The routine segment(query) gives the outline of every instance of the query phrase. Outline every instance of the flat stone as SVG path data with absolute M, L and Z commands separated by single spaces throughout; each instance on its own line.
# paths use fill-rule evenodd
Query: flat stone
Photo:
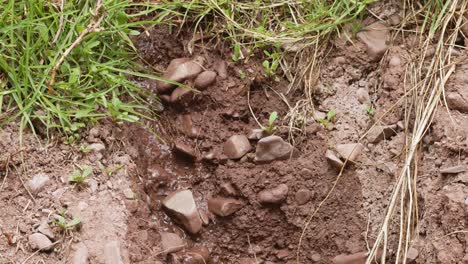
M 28 236 L 28 241 L 30 246 L 33 250 L 48 251 L 52 249 L 53 245 L 53 244 L 48 237 L 43 234 L 39 233 L 35 233 Z
M 358 158 L 365 147 L 360 143 L 351 143 L 349 144 L 339 144 L 335 147 L 337 152 L 343 160 L 346 160 L 354 162 L 358 160 Z
M 407 261 L 406 263 L 410 264 L 415 262 L 418 257 L 419 253 L 417 249 L 413 248 L 410 248 L 407 253 L 406 256 L 406 261 Z
M 449 92 L 446 96 L 446 100 L 449 108 L 455 110 L 457 110 L 464 113 L 468 113 L 468 89 L 463 88 L 465 89 L 461 89 L 457 92 Z
M 49 238 L 53 240 L 55 239 L 55 237 L 47 222 L 48 221 L 42 221 L 37 230 L 39 232 L 42 234 L 46 235 Z
M 456 174 L 461 173 L 466 171 L 466 169 L 464 165 L 456 165 L 458 166 L 454 166 L 440 169 L 440 172 L 443 174 Z
M 287 185 L 285 184 L 280 184 L 276 187 L 271 189 L 267 189 L 262 191 L 257 194 L 257 198 L 260 203 L 263 204 L 279 204 L 283 202 L 286 198 L 289 190 Z
M 103 251 L 104 251 L 104 256 L 105 264 L 123 264 L 123 260 L 121 255 L 119 242 L 117 241 L 110 241 L 105 244 Z
M 262 129 L 251 129 L 248 135 L 248 139 L 251 140 L 258 140 L 264 137 L 265 135 L 265 131 Z
M 366 45 L 368 53 L 372 60 L 380 60 L 388 48 L 387 41 L 389 37 L 389 29 L 384 23 L 380 22 L 376 22 L 368 26 L 362 31 L 357 34 L 357 38 Z
M 161 246 L 164 254 L 174 253 L 175 252 L 179 251 L 184 248 L 186 244 L 185 243 L 177 234 L 173 233 L 172 233 L 165 232 L 161 233 Z
M 224 144 L 224 154 L 230 159 L 238 159 L 240 158 L 250 151 L 252 148 L 248 139 L 245 135 L 232 135 Z
M 340 169 L 341 169 L 344 164 L 331 150 L 327 150 L 325 156 L 330 164 L 335 168 Z
M 356 92 L 356 96 L 358 101 L 362 104 L 370 104 L 370 96 L 367 90 L 368 89 L 363 88 L 359 88 Z
M 176 141 L 174 146 L 174 150 L 179 153 L 183 156 L 190 159 L 195 160 L 197 156 L 195 150 L 186 144 L 180 141 Z
M 290 143 L 286 142 L 279 136 L 271 135 L 263 138 L 258 141 L 255 155 L 255 162 L 259 163 L 263 163 L 270 162 L 274 160 L 278 160 L 287 159 L 291 157 L 294 153 L 294 148 Z
M 72 260 L 72 264 L 88 264 L 89 253 L 88 249 L 84 243 L 83 242 L 79 242 L 76 246 L 75 252 L 73 254 Z
M 48 182 L 50 179 L 48 175 L 41 173 L 40 173 L 33 176 L 32 179 L 27 182 L 28 189 L 33 193 L 35 194 L 39 193 Z
M 200 74 L 197 77 L 194 82 L 195 89 L 196 88 L 200 90 L 201 90 L 205 89 L 214 83 L 216 79 L 217 74 L 213 71 L 205 71 Z
M 397 126 L 395 125 L 383 126 L 379 125 L 375 125 L 368 131 L 367 138 L 370 143 L 377 143 L 384 139 L 390 139 L 390 137 L 394 136 L 396 133 Z
M 295 198 L 298 205 L 303 205 L 307 203 L 310 199 L 312 195 L 312 192 L 307 189 L 301 189 L 297 191 L 295 195 Z
M 171 193 L 161 202 L 164 207 L 189 233 L 194 234 L 198 233 L 202 227 L 202 221 L 199 215 L 197 207 L 191 191 L 189 190 L 182 190 Z
M 349 255 L 344 255 L 344 254 L 337 256 L 331 260 L 335 264 L 365 264 L 367 257 L 367 253 L 365 252 L 361 252 L 357 253 Z
M 213 214 L 224 217 L 232 214 L 241 209 L 244 205 L 241 201 L 235 199 L 219 197 L 215 197 L 208 200 L 208 208 Z
M 202 63 L 202 59 L 198 58 L 191 60 L 187 58 L 179 58 L 171 61 L 162 78 L 175 82 L 181 82 L 195 77 L 203 70 L 201 65 Z M 164 93 L 171 90 L 176 85 L 161 81 L 157 81 L 157 88 L 160 93 Z

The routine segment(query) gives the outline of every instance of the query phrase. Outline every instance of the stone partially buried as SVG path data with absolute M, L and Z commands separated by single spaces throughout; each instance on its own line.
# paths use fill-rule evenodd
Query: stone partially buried
M 181 190 L 172 193 L 165 198 L 162 202 L 163 207 L 167 210 L 171 217 L 172 217 L 184 227 L 189 233 L 193 234 L 197 234 L 201 230 L 202 226 L 202 221 L 199 214 L 192 192 L 189 190 Z

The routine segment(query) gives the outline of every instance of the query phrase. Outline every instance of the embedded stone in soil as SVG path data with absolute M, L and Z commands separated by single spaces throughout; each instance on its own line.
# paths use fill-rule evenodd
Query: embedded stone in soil
M 200 218 L 196 204 L 191 191 L 189 190 L 180 190 L 172 193 L 165 198 L 162 202 L 163 205 L 170 214 L 178 221 L 182 224 L 182 225 L 189 233 L 194 234 L 198 233 L 202 227 L 202 221 Z

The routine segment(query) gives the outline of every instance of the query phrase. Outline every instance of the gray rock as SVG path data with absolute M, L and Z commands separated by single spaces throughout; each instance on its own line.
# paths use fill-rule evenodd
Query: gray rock
M 258 141 L 255 156 L 255 162 L 260 163 L 270 162 L 274 160 L 289 159 L 294 153 L 295 155 L 294 147 L 290 144 L 286 142 L 279 136 L 272 135 L 261 139 Z
M 245 135 L 233 135 L 224 143 L 223 150 L 225 155 L 230 159 L 239 159 L 252 149 L 252 148 L 248 139 Z
M 39 232 L 45 235 L 49 238 L 53 240 L 55 239 L 55 237 L 47 222 L 48 221 L 42 221 L 37 230 Z
M 257 198 L 260 204 L 279 204 L 283 202 L 286 198 L 289 190 L 287 185 L 285 184 L 281 184 L 276 187 L 271 189 L 267 189 L 262 191 L 258 193 Z
M 105 244 L 104 249 L 104 254 L 105 264 L 123 264 L 123 260 L 121 254 L 119 241 L 110 241 Z
M 130 188 L 126 188 L 123 192 L 123 193 L 127 200 L 128 199 L 130 200 L 135 199 L 135 194 Z
M 454 166 L 441 169 L 440 172 L 443 174 L 456 174 L 460 173 L 465 172 L 466 169 L 465 166 L 461 165 L 456 165 L 458 166 Z
M 372 60 L 380 60 L 388 48 L 387 41 L 390 35 L 388 27 L 384 23 L 380 22 L 377 22 L 372 24 L 367 27 L 362 31 L 357 34 L 357 38 L 366 45 L 368 53 Z
M 53 245 L 49 238 L 48 238 L 44 235 L 40 233 L 35 233 L 28 236 L 28 241 L 30 246 L 33 250 L 48 251 L 52 249 Z
M 244 205 L 242 202 L 235 199 L 219 197 L 215 197 L 217 198 L 212 198 L 208 200 L 208 208 L 212 213 L 222 217 L 231 215 L 232 214 L 241 209 Z
M 185 243 L 177 234 L 173 233 L 172 233 L 165 232 L 161 233 L 161 246 L 164 254 L 174 253 L 175 252 L 179 251 L 184 248 L 186 244 Z
M 337 169 L 341 169 L 344 164 L 331 150 L 327 150 L 325 156 L 330 164 Z
M 75 253 L 74 251 L 72 259 L 72 264 L 88 264 L 89 253 L 88 249 L 84 243 L 82 242 L 81 242 L 76 245 Z
M 48 175 L 41 173 L 40 173 L 33 176 L 32 179 L 27 182 L 27 185 L 30 191 L 35 194 L 39 193 L 48 182 L 50 179 Z
M 370 143 L 377 143 L 384 139 L 388 140 L 389 139 L 396 134 L 397 125 L 382 126 L 380 125 L 374 125 L 368 132 L 366 137 Z
M 200 90 L 206 89 L 206 88 L 214 83 L 216 79 L 217 74 L 213 71 L 205 71 L 200 74 L 197 77 L 194 82 L 195 89 L 196 88 Z
M 360 143 L 352 143 L 350 144 L 339 144 L 336 146 L 336 150 L 343 160 L 349 159 L 347 160 L 353 162 L 357 161 L 364 148 L 364 146 Z
M 197 207 L 191 191 L 189 190 L 181 190 L 172 193 L 165 198 L 162 202 L 163 206 L 176 221 L 180 222 L 185 229 L 192 234 L 196 234 L 201 230 L 202 226 L 202 221 L 199 215 Z

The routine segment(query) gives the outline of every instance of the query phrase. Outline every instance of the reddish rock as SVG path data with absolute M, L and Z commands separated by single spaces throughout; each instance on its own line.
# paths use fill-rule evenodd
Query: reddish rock
M 262 129 L 251 129 L 248 136 L 248 139 L 253 140 L 258 140 L 265 136 L 265 131 Z
M 206 88 L 214 83 L 216 79 L 217 74 L 213 71 L 205 71 L 198 75 L 194 82 L 194 87 L 200 90 L 206 89 Z
M 337 256 L 331 260 L 335 264 L 365 264 L 367 257 L 367 253 L 365 252 L 361 252 L 357 253 L 349 255 L 344 255 L 344 254 Z
M 167 69 L 165 73 L 162 77 L 167 80 L 175 82 L 179 82 L 196 77 L 202 70 L 203 58 L 199 57 L 192 60 L 185 58 L 181 58 L 172 60 Z M 170 91 L 176 85 L 162 81 L 157 81 L 157 88 L 160 93 L 164 93 Z
M 176 219 L 189 233 L 194 234 L 198 233 L 202 227 L 202 221 L 199 214 L 192 192 L 189 190 L 180 190 L 172 193 L 165 198 L 162 202 L 163 207 L 168 211 L 170 215 Z
M 330 164 L 337 169 L 341 169 L 344 164 L 331 150 L 327 150 L 325 156 Z
M 88 248 L 86 246 L 83 242 L 79 242 L 75 247 L 76 248 L 71 260 L 71 264 L 88 264 L 88 260 L 89 256 Z
M 179 153 L 188 158 L 195 160 L 197 156 L 195 150 L 181 141 L 176 141 L 178 142 L 175 142 L 174 150 Z
M 224 154 L 230 159 L 239 159 L 252 149 L 252 148 L 248 139 L 245 135 L 232 135 L 224 144 Z
M 238 193 L 234 186 L 230 183 L 224 183 L 219 187 L 221 187 L 221 191 L 227 195 L 231 196 L 235 196 L 239 194 Z
M 285 184 L 281 184 L 276 187 L 272 189 L 267 189 L 262 191 L 258 193 L 257 197 L 258 201 L 262 204 L 279 204 L 283 202 L 286 198 L 288 193 L 288 186 Z
M 370 97 L 368 92 L 367 89 L 363 88 L 359 88 L 356 92 L 356 96 L 358 100 L 361 104 L 370 104 Z
M 390 36 L 388 27 L 384 23 L 380 22 L 376 22 L 368 26 L 362 31 L 357 34 L 357 38 L 366 45 L 368 53 L 372 60 L 380 60 L 388 48 L 387 42 Z
M 215 197 L 217 198 L 212 198 L 208 200 L 208 208 L 210 211 L 216 215 L 224 217 L 232 214 L 241 209 L 244 205 L 242 202 L 235 199 L 219 197 Z
M 274 160 L 278 160 L 287 159 L 291 157 L 295 154 L 294 147 L 290 144 L 286 142 L 279 136 L 271 135 L 273 136 L 264 137 L 258 141 L 255 156 L 255 162 L 259 163 L 263 163 L 270 162 Z
M 177 124 L 179 131 L 183 133 L 185 135 L 191 138 L 195 138 L 198 136 L 198 132 L 196 128 L 194 127 L 192 119 L 190 115 L 188 114 L 184 114 L 186 115 L 182 115 L 177 118 Z
M 365 147 L 362 144 L 358 143 L 352 143 L 350 144 L 339 144 L 336 146 L 336 150 L 343 160 L 346 160 L 354 162 L 358 160 L 358 158 Z
M 161 234 L 161 247 L 163 251 L 164 254 L 167 254 L 179 251 L 185 247 L 185 243 L 177 234 L 173 233 L 164 232 L 162 233 Z

